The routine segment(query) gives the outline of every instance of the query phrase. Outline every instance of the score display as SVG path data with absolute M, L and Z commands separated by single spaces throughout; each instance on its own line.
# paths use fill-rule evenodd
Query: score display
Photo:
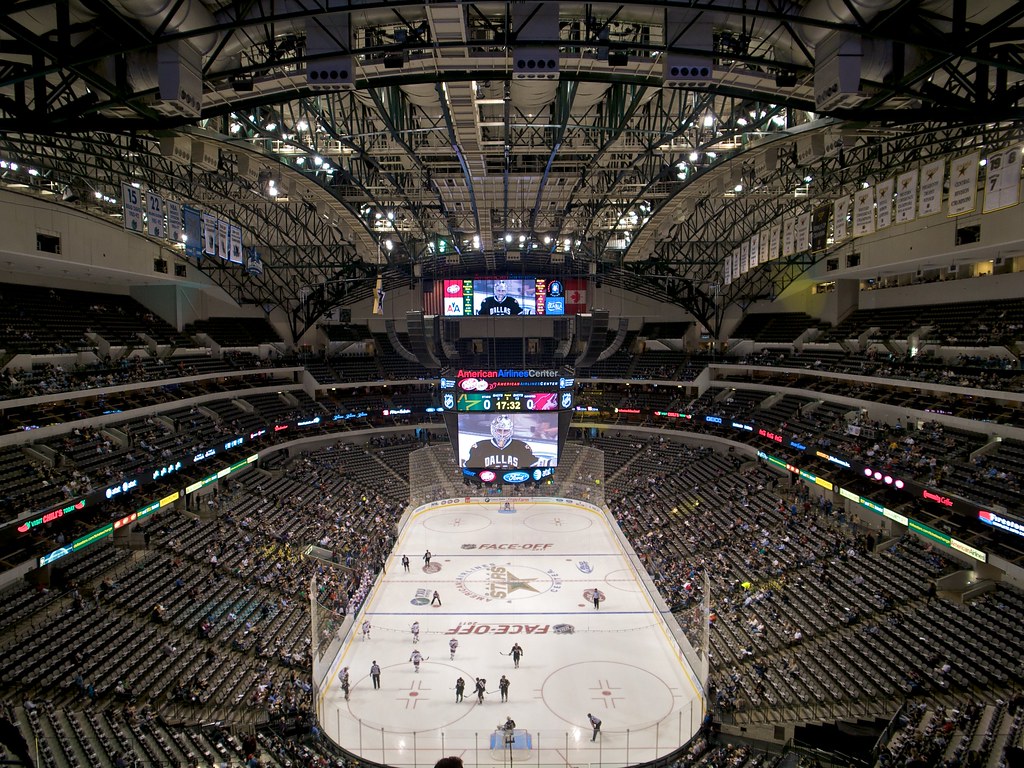
M 557 370 L 547 369 L 496 369 L 487 370 L 461 370 L 440 379 L 441 402 L 452 443 L 464 475 L 486 482 L 522 483 L 531 480 L 538 481 L 551 475 L 557 465 L 561 447 L 567 435 L 575 400 L 575 378 Z

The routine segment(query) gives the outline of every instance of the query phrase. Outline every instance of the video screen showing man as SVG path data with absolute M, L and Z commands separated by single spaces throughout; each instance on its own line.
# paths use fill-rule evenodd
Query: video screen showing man
M 492 294 L 481 302 L 478 314 L 482 316 L 516 316 L 524 313 L 523 307 L 518 300 L 509 293 L 509 283 L 504 280 L 498 280 L 493 284 Z
M 502 470 L 554 466 L 557 462 L 557 413 L 541 414 L 537 413 L 512 415 L 504 414 L 460 414 L 459 424 L 461 465 L 473 469 L 495 469 Z M 530 438 L 525 440 L 516 435 Z

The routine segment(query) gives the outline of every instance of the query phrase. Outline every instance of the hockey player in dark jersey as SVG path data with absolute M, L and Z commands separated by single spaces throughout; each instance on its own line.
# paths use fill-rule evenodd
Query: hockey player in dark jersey
M 485 299 L 480 306 L 479 315 L 494 316 L 514 316 L 522 314 L 523 310 L 519 303 L 515 298 L 508 296 L 506 283 L 498 280 L 493 287 L 493 296 Z
M 513 437 L 514 431 L 514 424 L 510 415 L 500 414 L 493 419 L 490 424 L 491 438 L 477 442 L 470 449 L 465 466 L 472 468 L 516 469 L 537 466 L 541 462 L 528 443 Z

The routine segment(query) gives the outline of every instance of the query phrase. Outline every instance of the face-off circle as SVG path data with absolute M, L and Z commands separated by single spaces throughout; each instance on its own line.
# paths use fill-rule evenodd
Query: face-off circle
M 558 592 L 562 586 L 562 577 L 553 570 L 543 570 L 524 565 L 514 564 L 484 563 L 462 572 L 456 578 L 456 587 L 462 594 L 482 602 L 509 601 Z

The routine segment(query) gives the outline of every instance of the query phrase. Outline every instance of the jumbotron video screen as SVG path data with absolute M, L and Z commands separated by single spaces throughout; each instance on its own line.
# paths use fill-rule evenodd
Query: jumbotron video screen
M 460 369 L 451 376 L 442 375 L 440 382 L 442 404 L 449 433 L 462 473 L 484 482 L 524 483 L 531 480 L 538 481 L 553 474 L 566 437 L 575 402 L 575 378 L 566 372 L 552 369 L 514 369 L 468 370 Z

